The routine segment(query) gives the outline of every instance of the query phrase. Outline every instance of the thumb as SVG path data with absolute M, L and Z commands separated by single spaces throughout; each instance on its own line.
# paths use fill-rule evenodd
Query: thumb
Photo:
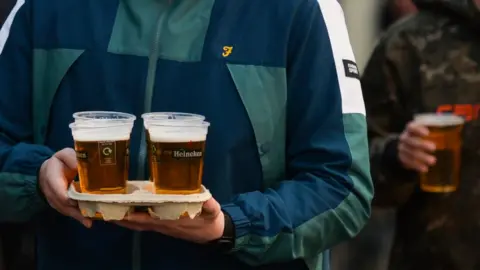
M 211 198 L 204 203 L 202 209 L 202 215 L 216 216 L 221 212 L 221 208 L 218 202 L 213 198 Z
M 73 180 L 77 174 L 77 164 L 76 153 L 74 149 L 70 148 L 64 148 L 56 153 L 54 156 L 61 161 L 64 165 L 64 174 L 67 179 L 69 182 Z
M 65 214 L 80 222 L 82 224 L 87 228 L 91 228 L 92 226 L 92 220 L 83 216 L 78 208 L 72 207 L 68 207 Z

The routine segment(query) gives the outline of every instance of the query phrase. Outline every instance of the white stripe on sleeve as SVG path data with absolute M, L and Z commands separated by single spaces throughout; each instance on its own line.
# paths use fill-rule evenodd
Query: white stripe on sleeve
M 351 45 L 342 7 L 340 5 L 337 0 L 317 0 L 326 25 L 329 37 L 335 62 L 339 85 L 341 93 L 342 103 L 342 110 L 344 114 L 353 113 L 359 113 L 365 115 L 365 106 L 362 93 L 360 80 L 356 78 L 348 77 L 345 68 L 348 68 L 348 64 L 344 64 L 344 60 L 355 63 L 355 57 Z M 351 71 L 358 73 L 358 67 L 357 69 L 354 63 Z

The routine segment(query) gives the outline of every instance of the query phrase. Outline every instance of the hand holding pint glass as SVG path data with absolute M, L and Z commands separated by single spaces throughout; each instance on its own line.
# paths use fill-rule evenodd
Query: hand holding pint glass
M 43 163 L 39 171 L 38 178 L 39 186 L 49 205 L 63 215 L 71 217 L 82 223 L 86 227 L 91 227 L 92 221 L 82 215 L 78 208 L 77 202 L 70 199 L 67 195 L 67 191 L 68 187 L 75 177 L 77 173 L 77 165 L 75 151 L 70 148 L 66 148 L 57 152 L 50 158 Z
M 414 120 L 410 123 L 400 137 L 398 148 L 399 158 L 405 168 L 415 170 L 420 173 L 420 186 L 423 191 L 430 192 L 452 192 L 457 189 L 459 182 L 461 146 L 462 142 L 461 133 L 463 127 L 464 121 L 461 117 L 449 114 L 442 114 L 426 113 L 417 115 Z

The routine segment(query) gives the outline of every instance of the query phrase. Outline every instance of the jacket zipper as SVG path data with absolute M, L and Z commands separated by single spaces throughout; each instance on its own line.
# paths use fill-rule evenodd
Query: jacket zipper
M 144 113 L 151 112 L 153 93 L 156 80 L 157 63 L 159 56 L 159 50 L 161 30 L 163 19 L 162 12 L 160 12 L 156 24 L 156 29 L 154 33 L 154 37 L 152 47 L 149 56 L 144 102 Z M 145 170 L 146 154 L 147 154 L 146 147 L 146 138 L 145 129 L 141 128 L 141 134 L 137 170 L 137 175 L 136 179 L 141 180 L 146 180 Z M 132 259 L 132 270 L 141 270 L 141 232 L 134 232 L 133 236 Z

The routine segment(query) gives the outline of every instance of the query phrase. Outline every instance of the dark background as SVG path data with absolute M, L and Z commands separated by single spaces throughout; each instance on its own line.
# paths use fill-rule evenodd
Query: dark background
M 14 6 L 16 1 L 14 0 L 0 0 L 0 25 L 3 25 L 4 20 L 6 19 L 9 13 Z
M 32 234 L 26 234 L 21 232 L 29 231 L 28 225 L 8 224 L 4 224 L 0 223 L 0 270 L 34 270 L 33 255 L 33 239 Z M 18 0 L 0 0 L 0 27 L 1 27 Z

